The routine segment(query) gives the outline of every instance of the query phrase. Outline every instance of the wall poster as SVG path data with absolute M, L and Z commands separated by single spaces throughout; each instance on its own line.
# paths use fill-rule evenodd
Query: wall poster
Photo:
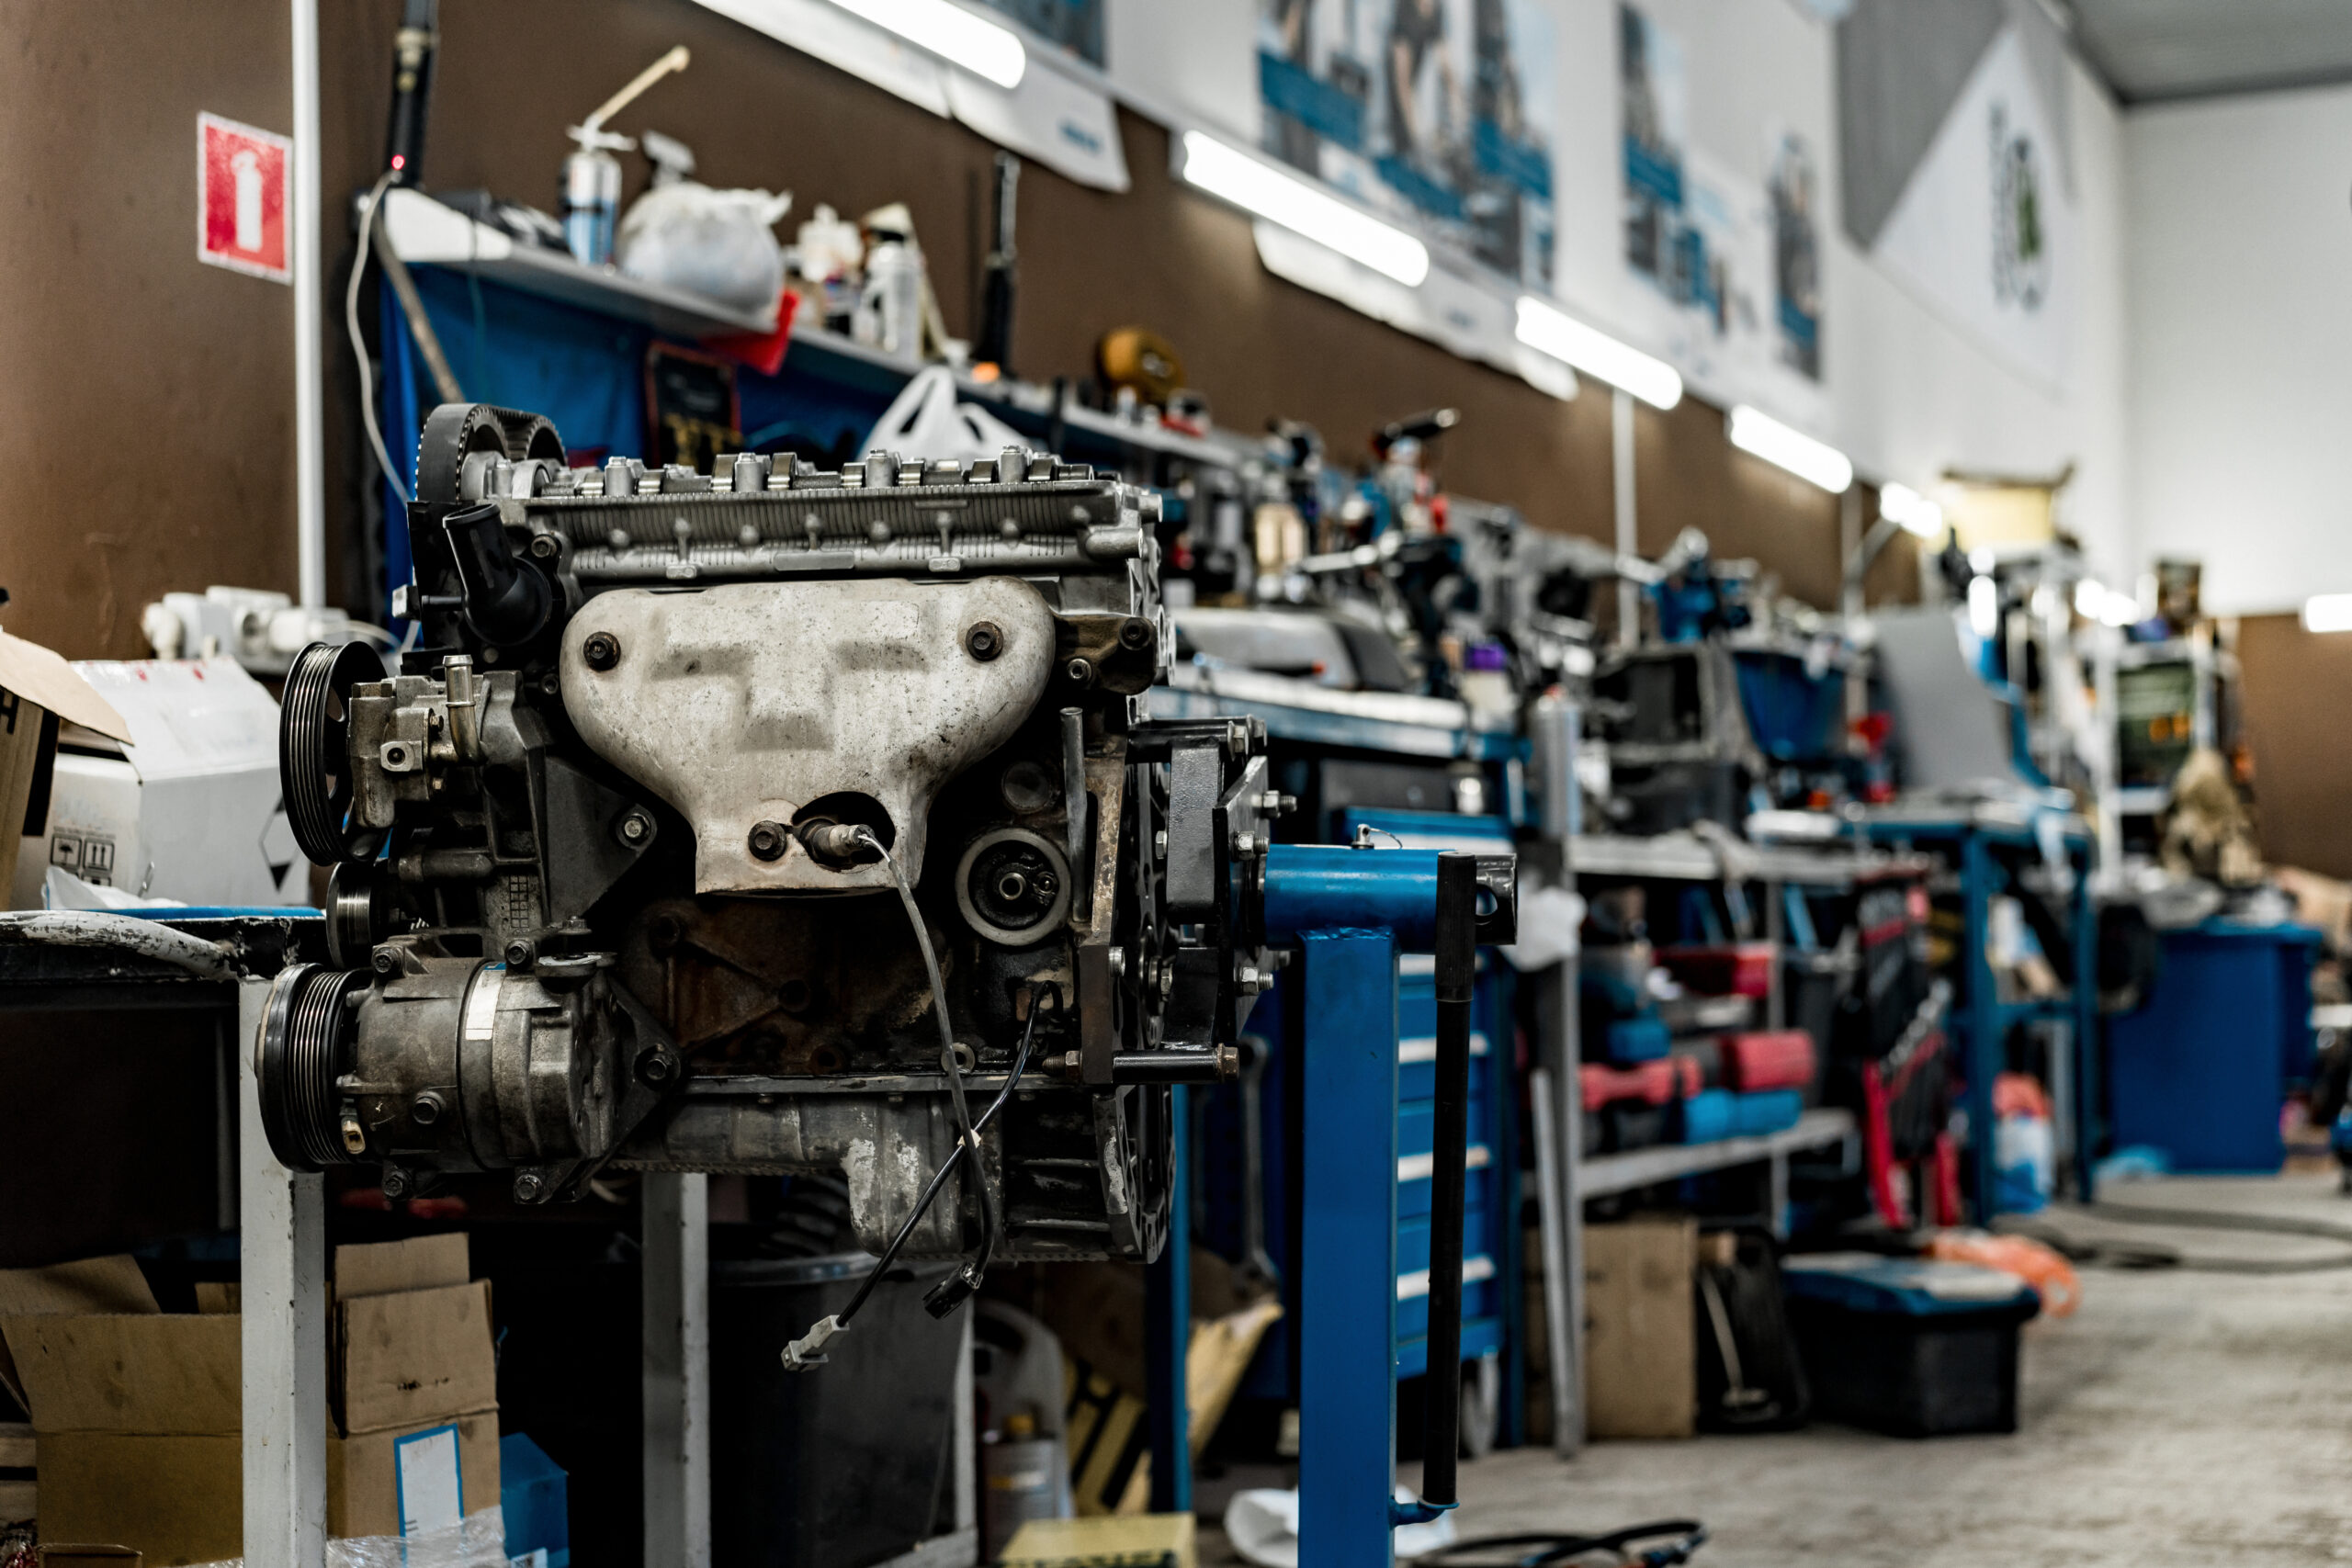
M 1553 164 L 1557 96 L 1553 18 L 1544 0 L 1261 0 L 1258 54 L 1262 148 L 1270 154 L 1436 238 L 1507 276 L 1548 290 L 1554 265 Z
M 1687 97 L 1680 42 L 1630 3 L 1618 7 L 1619 76 L 1623 140 L 1625 261 L 1633 272 L 1679 302 L 1689 302 L 1702 286 L 1705 269 L 1690 220 L 1684 173 Z
M 1820 183 L 1811 149 L 1800 136 L 1783 130 L 1770 137 L 1767 187 L 1770 211 L 1775 337 L 1778 363 L 1816 383 L 1821 379 L 1823 299 Z
M 1100 68 L 1106 65 L 1104 16 L 1105 0 L 978 0 L 986 7 L 1003 15 L 1038 37 Z

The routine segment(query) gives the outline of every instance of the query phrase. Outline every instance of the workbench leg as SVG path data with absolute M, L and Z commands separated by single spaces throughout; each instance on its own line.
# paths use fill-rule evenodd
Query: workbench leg
M 1790 1233 L 1789 1202 L 1790 1179 L 1788 1153 L 1777 1150 L 1768 1158 L 1767 1225 L 1773 1237 L 1785 1241 Z
M 1180 1085 L 1170 1089 L 1169 1116 L 1172 1150 L 1167 1240 L 1159 1258 L 1148 1268 L 1147 1327 L 1148 1381 L 1150 1457 L 1150 1506 L 1154 1513 L 1190 1513 L 1193 1508 L 1193 1476 L 1189 1438 L 1188 1356 L 1191 1322 L 1190 1226 L 1189 1220 L 1191 1089 Z
M 1305 1008 L 1303 1134 L 1300 1515 L 1301 1568 L 1376 1568 L 1393 1562 L 1392 1496 L 1396 1444 L 1395 1349 L 1396 1306 L 1398 1025 L 1395 950 L 1385 931 L 1311 931 L 1304 939 Z
M 270 981 L 241 982 L 237 1058 L 241 1104 L 239 1190 L 242 1325 L 243 1560 L 251 1568 L 322 1568 L 326 1539 L 326 1296 L 322 1177 L 292 1173 L 276 1161 L 261 1124 L 254 1060 Z
M 707 1178 L 698 1173 L 648 1172 L 641 1181 L 642 1264 L 644 1562 L 647 1568 L 711 1568 Z
M 1970 1212 L 1964 1221 L 1988 1226 L 1996 1208 L 1996 1120 L 1993 1109 L 1993 1079 L 2003 1065 L 1996 978 L 1986 951 L 1995 862 L 1981 834 L 1970 830 L 1962 839 L 1964 920 L 1961 962 L 1968 977 L 1962 1056 L 1968 1134 L 1967 1160 Z
M 1540 1066 L 1531 1076 L 1531 1110 L 1534 1123 L 1541 1241 L 1545 1288 L 1544 1296 L 1555 1453 L 1571 1459 L 1582 1449 L 1585 1437 L 1582 1372 L 1581 1292 L 1582 1220 L 1576 1179 L 1581 1138 L 1581 1110 L 1575 1033 L 1577 964 L 1573 958 L 1536 976 Z

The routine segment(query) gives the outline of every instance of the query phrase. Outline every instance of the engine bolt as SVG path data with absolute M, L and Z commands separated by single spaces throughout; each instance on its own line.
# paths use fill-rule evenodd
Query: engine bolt
M 1148 647 L 1154 637 L 1150 622 L 1141 617 L 1128 617 L 1121 626 L 1118 637 L 1121 646 L 1130 650 L 1138 651 Z
M 597 632 L 589 636 L 582 644 L 582 658 L 588 668 L 598 672 L 607 671 L 616 667 L 620 659 L 620 646 L 616 638 L 607 632 Z
M 405 1195 L 410 1186 L 410 1179 L 406 1172 L 396 1167 L 387 1165 L 382 1171 L 381 1190 L 388 1200 L 397 1201 Z
M 1232 840 L 1232 851 L 1238 856 L 1246 858 L 1254 855 L 1258 842 L 1252 834 L 1245 831 L 1234 833 Z
M 1169 836 L 1166 829 L 1159 829 L 1155 831 L 1153 843 L 1155 858 L 1160 860 L 1166 860 L 1169 851 Z
M 512 969 L 527 968 L 536 957 L 536 945 L 526 939 L 518 938 L 506 944 L 503 954 L 507 966 Z
M 749 850 L 754 857 L 764 862 L 775 862 L 784 854 L 790 837 L 789 830 L 782 825 L 772 820 L 762 820 L 751 829 L 748 840 Z
M 651 835 L 653 824 L 650 816 L 643 811 L 634 809 L 625 814 L 617 825 L 618 837 L 628 845 L 642 845 Z
M 445 1107 L 441 1097 L 434 1091 L 426 1091 L 416 1096 L 411 1105 L 412 1119 L 420 1126 L 432 1126 L 439 1121 Z
M 515 1176 L 513 1185 L 514 1196 L 518 1202 L 530 1203 L 537 1201 L 545 1191 L 546 1183 L 543 1176 L 532 1171 L 522 1171 Z
M 1093 679 L 1094 671 L 1091 662 L 1084 658 L 1073 658 L 1067 664 L 1065 673 L 1072 682 L 1080 685 L 1090 684 Z
M 398 965 L 397 954 L 390 947 L 378 947 L 371 955 L 371 964 L 376 973 L 388 976 L 393 973 Z
M 992 622 L 983 620 L 974 624 L 966 634 L 965 646 L 971 657 L 981 661 L 992 660 L 1001 653 L 1004 644 L 1001 629 Z
M 658 1086 L 667 1083 L 675 1075 L 677 1064 L 673 1056 L 657 1045 L 641 1052 L 636 1063 L 636 1071 L 640 1079 L 650 1085 Z
M 537 559 L 546 560 L 554 558 L 558 553 L 559 544 L 554 536 L 542 534 L 533 536 L 528 545 L 529 553 Z

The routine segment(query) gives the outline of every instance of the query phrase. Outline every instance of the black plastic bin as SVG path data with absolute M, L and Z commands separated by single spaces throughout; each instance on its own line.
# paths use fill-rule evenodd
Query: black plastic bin
M 783 1370 L 779 1352 L 820 1318 L 844 1306 L 876 1260 L 862 1253 L 806 1259 L 715 1261 L 711 1277 L 712 1520 L 714 1561 L 732 1568 L 860 1568 L 897 1557 L 952 1523 L 955 1380 L 961 1342 L 961 1315 L 936 1321 L 923 1309 L 922 1294 L 951 1265 L 895 1266 L 846 1331 L 829 1342 L 826 1365 L 796 1374 Z
M 1783 1276 L 1792 1324 L 1814 1395 L 1815 1415 L 1897 1436 L 1923 1437 L 2017 1431 L 2020 1326 L 2040 1312 L 2039 1296 L 2019 1279 L 1971 1265 L 1838 1253 L 1787 1259 Z

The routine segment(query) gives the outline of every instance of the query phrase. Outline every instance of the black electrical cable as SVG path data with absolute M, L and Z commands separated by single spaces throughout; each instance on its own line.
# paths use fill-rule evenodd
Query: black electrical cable
M 1595 1535 L 1542 1532 L 1484 1537 L 1455 1542 L 1416 1560 L 1419 1564 L 1435 1564 L 1444 1568 L 1544 1568 L 1599 1551 L 1615 1552 L 1618 1562 L 1642 1568 L 1665 1568 L 1688 1562 L 1709 1538 L 1703 1526 L 1696 1520 L 1679 1519 L 1645 1522 Z M 1634 1550 L 1634 1542 L 1658 1540 L 1657 1545 Z M 1488 1555 L 1475 1561 L 1464 1555 L 1472 1553 L 1510 1555 Z
M 938 1168 L 873 1269 L 842 1311 L 821 1320 L 783 1353 L 786 1369 L 796 1371 L 822 1362 L 821 1347 L 833 1335 L 842 1331 L 868 1298 L 951 1176 L 959 1168 L 967 1153 L 978 1145 L 977 1132 L 985 1130 L 1010 1100 L 1031 1058 L 1037 1025 L 1047 995 L 1051 996 L 1057 1014 L 1062 1010 L 1059 986 L 1047 984 L 1034 994 L 1027 1020 L 1004 1085 L 975 1122 L 975 1138 L 969 1143 L 959 1141 Z M 978 1265 L 983 1273 L 988 1260 L 984 1256 Z
M 2203 1258 L 2156 1246 L 2122 1246 L 2078 1237 L 2043 1215 L 2031 1220 L 2004 1218 L 2000 1231 L 2041 1241 L 2079 1262 L 2107 1262 L 2124 1269 L 2178 1268 L 2190 1270 L 2261 1276 L 2324 1272 L 2352 1268 L 2352 1250 L 2327 1258 L 2277 1259 Z M 2352 1227 L 2286 1216 L 2109 1202 L 2088 1204 L 2083 1213 L 2097 1220 L 2163 1227 L 2215 1230 L 2320 1239 L 2352 1245 Z

